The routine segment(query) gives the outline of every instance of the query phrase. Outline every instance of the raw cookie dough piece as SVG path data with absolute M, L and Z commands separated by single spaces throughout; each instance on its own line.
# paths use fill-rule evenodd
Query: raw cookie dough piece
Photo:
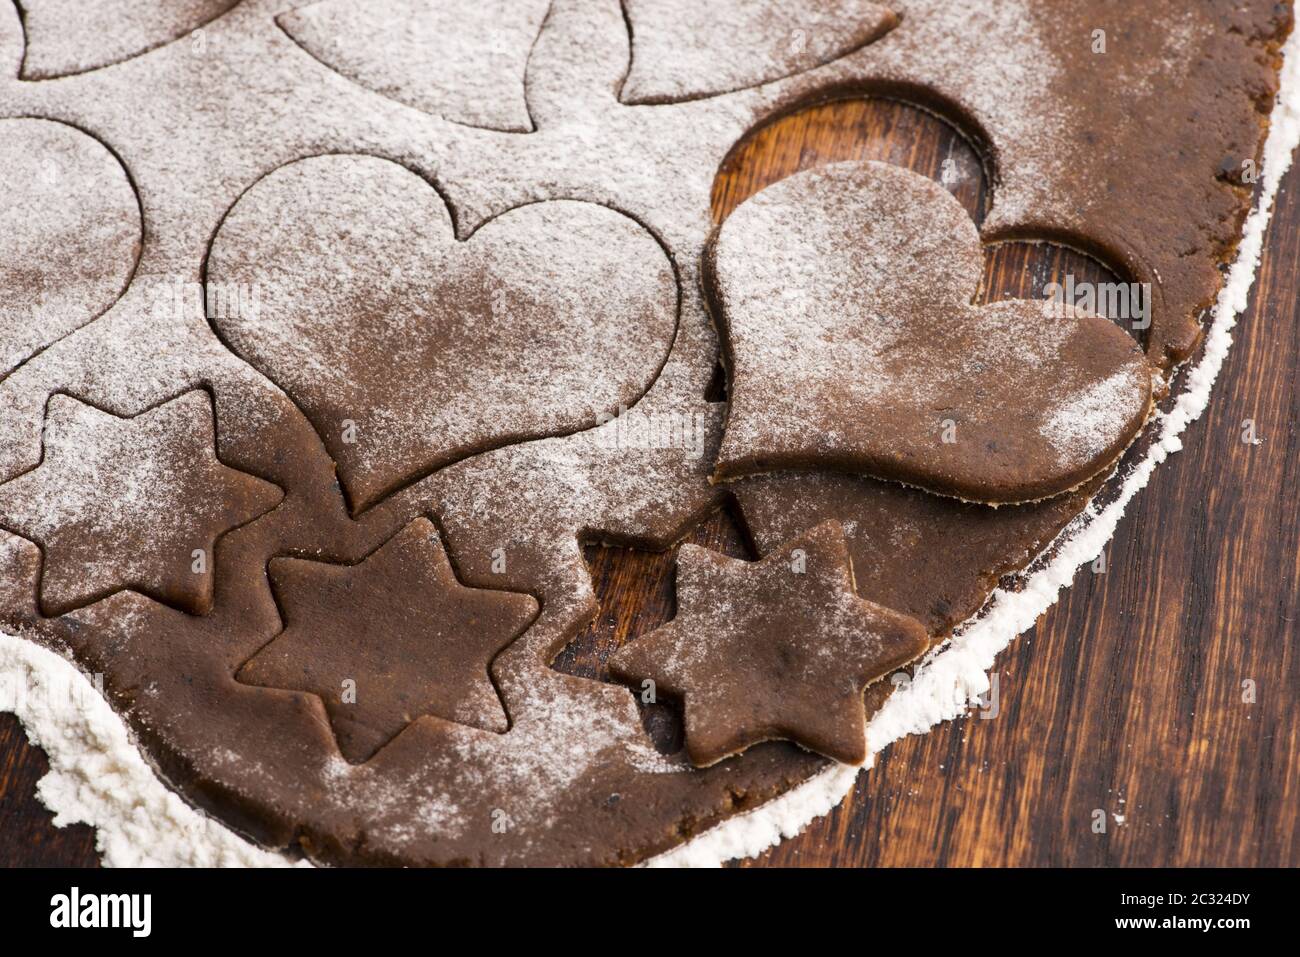
M 135 268 L 141 241 L 140 209 L 134 191 L 120 163 L 100 142 L 64 123 L 38 119 L 0 119 L 0 168 L 3 172 L 4 192 L 0 207 L 0 380 L 34 353 L 105 312 L 123 292 Z
M 232 349 L 287 392 L 303 408 L 332 454 L 354 510 L 363 510 L 406 483 L 471 454 L 525 440 L 579 431 L 635 402 L 653 382 L 672 342 L 676 319 L 676 283 L 670 263 L 654 238 L 633 220 L 599 205 L 560 200 L 523 206 L 491 220 L 463 242 L 456 240 L 445 204 L 429 184 L 396 163 L 371 157 L 331 156 L 298 161 L 271 174 L 242 197 L 220 228 L 211 252 L 209 278 L 217 287 L 258 289 L 258 309 L 214 317 L 213 326 Z
M 104 0 L 22 0 L 27 41 L 22 79 L 41 80 L 87 71 L 120 62 L 168 43 L 197 29 L 234 7 L 240 0 Z
M 377 0 L 359 5 L 351 0 L 327 0 L 282 15 L 278 23 L 311 55 L 363 87 L 421 110 L 462 124 L 510 132 L 530 132 L 533 128 L 525 96 L 524 79 L 529 57 L 550 5 L 549 0 Z
M 977 613 L 1003 576 L 1016 573 L 1045 548 L 1082 509 L 1103 481 L 1099 477 L 1066 494 L 1039 502 L 991 508 L 931 494 L 891 482 L 845 474 L 788 472 L 744 478 L 731 485 L 757 549 L 762 555 L 809 527 L 832 519 L 842 524 L 852 560 L 857 591 L 863 598 L 918 618 L 936 641 L 948 636 L 956 626 Z
M 1232 256 L 1250 195 L 1215 175 L 1227 161 L 1258 155 L 1277 64 L 1270 53 L 1290 28 L 1290 6 L 1259 0 L 1228 6 L 1157 0 L 1125 6 L 1095 0 L 900 1 L 901 24 L 879 41 L 813 71 L 737 94 L 670 106 L 625 108 L 616 99 L 629 62 L 626 24 L 617 0 L 556 0 L 529 65 L 529 102 L 540 131 L 522 136 L 453 126 L 339 78 L 289 40 L 270 15 L 302 3 L 244 3 L 214 25 L 205 57 L 186 39 L 120 65 L 55 83 L 0 83 L 6 113 L 72 116 L 121 153 L 149 211 L 149 244 L 138 282 L 194 278 L 224 215 L 257 176 L 308 154 L 376 152 L 419 170 L 444 190 L 465 235 L 483 220 L 539 198 L 589 199 L 626 212 L 655 232 L 683 267 L 683 313 L 669 364 L 637 411 L 709 415 L 707 452 L 696 461 L 683 449 L 596 449 L 592 431 L 488 452 L 426 477 L 353 521 L 334 487 L 334 463 L 305 417 L 260 375 L 228 356 L 198 317 L 162 324 L 137 313 L 133 289 L 117 309 L 0 383 L 0 469 L 6 479 L 38 464 L 44 403 L 51 392 L 68 391 L 123 415 L 170 398 L 188 382 L 210 381 L 217 398 L 224 460 L 287 489 L 285 505 L 221 540 L 216 600 L 210 616 L 188 616 L 128 590 L 50 621 L 33 613 L 38 548 L 18 538 L 15 588 L 0 588 L 0 619 L 105 678 L 105 689 L 169 787 L 270 847 L 294 846 L 323 863 L 564 865 L 636 862 L 788 791 L 825 766 L 825 760 L 786 742 L 766 742 L 709 769 L 687 772 L 685 757 L 657 755 L 626 689 L 556 673 L 546 663 L 595 606 L 575 534 L 664 549 L 705 512 L 719 407 L 702 406 L 716 342 L 696 301 L 695 268 L 707 237 L 709 191 L 724 155 L 754 123 L 822 96 L 885 89 L 908 93 L 986 139 L 996 183 L 990 238 L 1069 237 L 1136 279 L 1135 263 L 1158 272 L 1149 338 L 1155 362 L 1189 325 L 1219 289 L 1218 262 Z M 505 735 L 423 716 L 361 766 L 343 760 L 319 697 L 241 684 L 233 674 L 284 627 L 266 573 L 269 558 L 287 554 L 359 562 L 420 514 L 446 522 L 445 542 L 461 580 L 480 587 L 528 590 L 544 604 L 543 617 L 494 660 L 491 671 L 513 724 Z M 951 546 L 934 520 L 900 561 L 926 577 Z M 1061 38 L 1087 36 L 1105 6 L 1110 43 L 1105 57 Z M 1003 550 L 985 543 L 996 557 L 1026 546 L 1008 526 Z M 949 580 L 934 578 L 935 595 L 960 597 Z M 867 705 L 893 688 L 880 680 L 866 690 Z M 493 828 L 492 808 L 505 809 L 514 827 Z M 960 583 L 976 564 L 965 556 L 951 574 Z M 197 841 L 193 859 L 212 863 L 210 843 Z M 495 549 L 504 548 L 506 572 L 492 568 Z M 778 544 L 818 522 L 801 520 Z M 921 610 L 926 597 L 900 589 Z M 869 570 L 854 567 L 861 591 Z
M 706 260 L 710 295 L 726 340 L 730 378 L 730 409 L 715 477 L 723 480 L 780 468 L 835 469 L 903 482 L 943 495 L 993 504 L 1040 500 L 1074 488 L 1112 463 L 1144 424 L 1152 405 L 1152 375 L 1137 343 L 1109 320 L 1038 302 L 1012 301 L 972 306 L 984 265 L 977 229 L 955 198 L 931 179 L 888 164 L 850 162 L 801 172 L 751 197 L 720 227 Z
M 684 699 L 686 749 L 693 764 L 703 768 L 764 740 L 787 739 L 844 763 L 861 764 L 866 757 L 863 693 L 866 686 L 922 654 L 929 643 L 922 623 L 856 596 L 845 535 L 837 522 L 825 522 L 757 562 L 740 561 L 695 545 L 683 545 L 678 556 L 677 615 L 667 625 L 625 646 L 610 660 L 613 673 L 631 682 L 652 679 L 660 690 Z
M 695 0 L 623 0 L 633 43 L 632 64 L 620 98 L 627 103 L 659 103 L 689 100 L 737 90 L 789 76 L 832 61 L 879 38 L 897 25 L 898 17 L 885 4 L 861 0 L 751 0 L 733 4 Z
M 237 677 L 244 683 L 312 692 L 322 698 L 344 756 L 352 763 L 364 762 L 412 721 L 426 714 L 463 724 L 504 733 L 509 723 L 488 674 L 489 661 L 526 628 L 538 612 L 538 602 L 529 595 L 467 587 L 458 581 L 431 521 L 419 517 L 358 565 L 343 565 L 292 558 L 274 558 L 268 570 L 286 625 L 282 632 L 243 666 Z
M 226 466 L 217 459 L 211 398 L 197 389 L 132 418 L 120 418 L 61 394 L 49 399 L 41 465 L 0 486 L 0 526 L 40 544 L 45 556 L 40 601 L 44 614 L 58 615 L 127 587 L 197 615 L 211 610 L 216 540 L 227 531 L 274 508 L 283 496 L 274 485 Z

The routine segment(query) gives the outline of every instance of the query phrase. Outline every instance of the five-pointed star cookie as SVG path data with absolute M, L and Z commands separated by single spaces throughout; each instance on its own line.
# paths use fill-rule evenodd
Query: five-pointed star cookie
M 679 550 L 677 585 L 678 613 L 670 623 L 621 649 L 610 662 L 613 673 L 631 682 L 653 679 L 658 690 L 683 698 L 687 754 L 695 766 L 707 766 L 767 739 L 786 739 L 847 764 L 860 764 L 866 759 L 864 687 L 924 653 L 929 637 L 920 622 L 856 596 L 851 564 L 841 525 L 827 521 L 757 562 L 744 562 L 688 543 Z
M 283 495 L 275 485 L 222 464 L 217 458 L 215 424 L 211 398 L 204 390 L 194 390 L 134 417 L 121 418 L 59 393 L 48 400 L 41 464 L 0 486 L 0 526 L 39 544 L 44 556 L 40 590 L 41 609 L 46 615 L 56 616 L 124 589 L 132 589 L 197 615 L 211 611 L 216 540 L 223 534 L 277 506 Z
M 322 698 L 343 756 L 353 763 L 363 763 L 418 716 L 430 715 L 488 730 L 505 731 L 509 725 L 487 669 L 492 658 L 521 634 L 538 613 L 537 600 L 526 594 L 466 587 L 457 580 L 433 523 L 419 517 L 359 564 L 343 565 L 292 558 L 274 558 L 269 565 L 270 578 L 285 622 L 284 630 L 241 668 L 237 679 L 249 684 L 310 692 Z

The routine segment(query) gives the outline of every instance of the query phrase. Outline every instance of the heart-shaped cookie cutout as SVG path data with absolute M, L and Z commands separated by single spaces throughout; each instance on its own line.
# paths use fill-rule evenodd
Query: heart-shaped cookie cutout
M 663 249 L 645 229 L 624 215 L 588 202 L 554 201 L 515 208 L 486 223 L 464 242 L 456 239 L 447 206 L 427 182 L 398 164 L 372 157 L 333 155 L 299 161 L 270 174 L 245 193 L 229 214 L 213 240 L 207 275 L 211 322 L 228 346 L 292 396 L 317 429 L 334 460 L 355 512 L 427 473 L 470 455 L 516 442 L 580 431 L 638 400 L 655 380 L 674 337 L 677 305 L 676 277 Z
M 85 325 L 109 309 L 123 293 L 135 271 L 141 247 L 142 231 L 139 203 L 126 172 L 115 156 L 99 141 L 65 123 L 35 118 L 0 119 L 0 164 L 5 192 L 0 202 L 0 380 L 36 353 Z
M 709 297 L 723 331 L 730 382 L 728 419 L 715 476 L 721 480 L 782 468 L 836 469 L 895 480 L 944 495 L 993 504 L 1038 500 L 1069 490 L 1110 465 L 1134 438 L 1152 409 L 1152 373 L 1136 341 L 1109 320 L 1052 304 L 1019 300 L 973 306 L 983 270 L 983 253 L 976 227 L 959 203 L 936 182 L 905 169 L 875 162 L 852 162 L 803 171 L 752 196 L 718 229 L 705 260 Z

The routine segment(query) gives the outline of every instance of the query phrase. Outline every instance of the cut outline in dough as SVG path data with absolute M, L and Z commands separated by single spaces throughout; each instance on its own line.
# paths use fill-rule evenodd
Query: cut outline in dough
M 147 236 L 144 211 L 140 190 L 134 176 L 120 153 L 100 136 L 68 120 L 35 114 L 21 114 L 13 116 L 0 117 L 0 124 L 10 120 L 30 120 L 54 123 L 64 126 L 92 140 L 105 150 L 121 170 L 135 201 L 138 230 L 132 263 L 125 276 L 123 284 L 114 297 L 100 310 L 94 313 L 83 323 L 63 333 L 53 340 L 38 348 L 9 369 L 0 368 L 0 387 L 27 365 L 64 340 L 88 328 L 113 310 L 124 298 L 134 282 L 143 258 Z
M 377 152 L 327 151 L 296 157 L 263 173 L 241 191 L 222 214 L 206 245 L 199 271 L 199 281 L 206 294 L 212 251 L 225 223 L 243 200 L 255 187 L 286 168 L 311 160 L 334 157 L 375 159 L 392 164 L 417 178 L 437 195 L 447 210 L 454 243 L 468 243 L 484 227 L 517 210 L 553 202 L 580 203 L 606 210 L 627 220 L 650 237 L 658 248 L 670 270 L 674 289 L 672 329 L 666 338 L 660 360 L 638 395 L 623 406 L 630 412 L 653 390 L 669 363 L 680 334 L 684 295 L 681 271 L 675 256 L 659 233 L 632 214 L 606 203 L 557 195 L 508 207 L 482 219 L 467 231 L 463 230 L 457 209 L 439 183 L 409 164 Z M 356 507 L 351 493 L 343 481 L 338 482 L 344 505 L 351 518 L 356 519 L 430 477 L 478 456 L 529 443 L 567 438 L 600 428 L 605 424 L 597 413 L 595 421 L 577 429 L 510 439 L 499 444 L 491 444 L 429 468 L 424 468 L 394 484 L 363 507 Z M 292 404 L 309 426 L 332 463 L 338 465 L 320 431 L 297 399 L 278 382 L 235 349 L 204 309 L 207 325 L 225 351 L 271 385 Z
M 524 130 L 482 126 L 439 113 L 434 113 L 400 99 L 388 95 L 363 84 L 319 57 L 291 32 L 284 22 L 284 18 L 319 5 L 330 2 L 330 0 L 311 0 L 302 4 L 276 14 L 273 19 L 276 26 L 292 43 L 313 60 L 337 76 L 358 87 L 391 102 L 458 127 L 506 135 L 528 135 L 538 132 L 538 126 L 528 99 L 528 74 L 537 44 L 549 25 L 554 5 L 549 3 L 537 32 L 533 38 L 524 61 L 524 69 L 519 81 L 524 112 L 528 118 L 529 129 Z
M 21 11 L 17 4 L 18 0 L 14 0 L 10 3 L 6 3 L 5 7 L 10 13 L 0 14 L 0 18 L 9 19 L 13 37 L 16 41 L 16 56 L 13 61 L 14 70 L 11 76 L 7 72 L 3 78 L 20 80 L 27 49 L 26 24 Z
M 883 100 L 901 104 L 927 117 L 961 139 L 979 162 L 982 176 L 980 209 L 975 215 L 967 211 L 979 229 L 993 204 L 995 167 L 991 151 L 981 145 L 982 130 L 974 123 L 975 133 L 961 124 L 961 111 L 952 108 L 952 116 L 905 98 L 868 92 L 846 92 L 828 99 L 815 91 L 806 97 L 779 107 L 760 118 L 742 133 L 723 156 L 715 171 L 711 195 L 715 197 L 718 181 L 744 147 L 768 126 L 788 120 L 802 112 L 835 102 Z M 584 572 L 595 596 L 595 571 L 585 557 L 587 546 L 610 547 L 669 555 L 685 543 L 698 526 L 708 521 L 719 510 L 726 510 L 753 556 L 745 560 L 759 561 L 768 556 L 759 551 L 739 497 L 725 482 L 713 486 L 714 493 L 703 516 L 688 516 L 667 535 L 667 546 L 661 549 L 650 549 L 645 542 L 612 533 L 602 527 L 580 530 L 575 537 L 578 549 L 584 553 Z M 573 678 L 626 688 L 636 702 L 640 702 L 636 690 L 612 675 L 588 677 L 557 667 L 556 659 L 572 645 L 600 612 L 598 607 L 592 615 L 572 625 L 550 653 L 541 656 L 542 664 L 549 669 Z M 1089 259 L 1122 282 L 1129 281 L 1119 267 L 1096 254 L 1050 238 L 1022 239 L 1011 238 L 986 240 L 981 232 L 980 243 L 986 262 L 993 248 L 1005 245 L 1024 245 L 1065 249 Z M 726 398 L 718 399 L 703 398 L 706 403 L 722 407 L 725 421 L 731 387 L 725 355 L 725 340 L 708 306 L 708 318 L 718 338 L 718 354 L 709 386 L 720 385 Z M 1146 432 L 1146 423 L 1131 444 L 1102 471 L 1112 473 L 1107 479 L 1107 488 L 1128 451 L 1141 441 Z M 999 295 L 991 296 L 986 304 L 979 301 L 986 292 L 982 276 L 980 285 L 970 299 L 973 306 L 1015 300 Z M 990 606 L 996 593 L 995 588 L 968 621 L 978 620 Z M 716 232 L 748 197 L 744 197 L 723 218 L 714 220 L 711 232 Z M 674 710 L 678 724 L 682 724 L 681 701 L 662 696 Z M 936 177 L 903 164 L 889 163 L 937 182 Z M 650 629 L 608 652 L 610 657 L 619 650 L 654 630 Z M 1146 353 L 1146 329 L 1139 337 L 1126 327 L 1122 327 L 1137 340 Z M 808 168 L 817 169 L 844 160 L 829 158 Z M 799 172 L 795 171 L 756 190 L 750 196 Z M 926 654 L 936 651 L 949 636 L 945 635 Z M 676 618 L 675 614 L 655 627 L 662 627 Z M 647 743 L 655 744 L 643 725 Z M 674 555 L 671 567 L 677 567 Z M 923 489 L 928 496 L 936 494 Z M 684 746 L 677 753 L 684 753 Z
M 505 725 L 500 728 L 491 728 L 425 712 L 414 715 L 401 730 L 391 736 L 363 761 L 354 763 L 342 753 L 331 717 L 327 721 L 336 756 L 356 767 L 364 766 L 378 757 L 414 723 L 422 718 L 427 717 L 482 733 L 502 735 L 509 734 L 516 724 L 493 668 L 497 659 L 523 638 L 542 616 L 545 607 L 542 596 L 526 590 L 487 587 L 469 583 L 463 575 L 447 542 L 447 533 L 436 513 L 421 511 L 358 557 L 347 561 L 335 561 L 305 552 L 288 551 L 275 553 L 268 557 L 263 569 L 264 585 L 269 590 L 274 608 L 279 620 L 279 627 L 272 636 L 230 670 L 230 678 L 245 687 L 306 696 L 317 701 L 323 713 L 328 716 L 329 712 L 321 695 L 309 690 L 251 683 L 239 676 L 244 668 L 283 636 L 289 625 L 281 590 L 275 586 L 270 571 L 271 562 L 289 560 L 346 568 L 357 568 L 409 531 L 412 525 L 423 519 L 431 525 L 438 545 L 458 587 L 467 590 L 494 592 L 531 598 L 535 607 L 533 614 L 511 639 L 487 660 L 485 676 L 495 695 Z
M 934 110 L 900 97 L 861 93 L 849 93 L 826 100 L 815 93 L 793 105 L 788 105 L 766 115 L 749 127 L 725 153 L 716 170 L 711 194 L 715 196 L 718 180 L 744 146 L 769 125 L 787 120 L 799 113 L 831 102 L 882 100 L 901 103 L 948 129 L 970 147 L 972 153 L 980 162 L 983 181 L 981 185 L 982 201 L 978 214 L 972 216 L 978 228 L 993 203 L 992 157 L 960 123 Z M 741 502 L 726 484 L 714 485 L 715 493 L 703 517 L 687 516 L 668 536 L 667 547 L 653 550 L 643 542 L 611 533 L 601 528 L 582 530 L 575 536 L 578 548 L 584 552 L 584 570 L 595 595 L 595 571 L 585 557 L 587 546 L 612 547 L 668 555 L 685 543 L 698 526 L 708 521 L 720 509 L 728 512 L 752 555 L 749 561 L 758 561 L 768 556 L 758 550 Z M 591 616 L 575 623 L 550 654 L 542 656 L 543 666 L 573 678 L 626 688 L 637 702 L 639 698 L 634 688 L 612 676 L 585 676 L 557 667 L 556 659 L 572 645 L 600 612 L 599 606 Z M 1122 282 L 1124 274 L 1106 260 L 1080 249 L 1049 239 L 1026 240 L 1008 239 L 985 240 L 981 235 L 981 246 L 986 260 L 993 247 L 1018 244 L 1061 248 L 1085 256 Z M 726 391 L 731 389 L 722 347 L 725 341 L 719 331 L 719 357 L 709 384 L 711 389 L 717 383 Z M 995 588 L 968 621 L 978 620 L 991 604 L 996 593 Z M 743 198 L 723 218 L 714 220 L 713 230 L 718 229 L 742 203 Z M 980 286 L 971 299 L 971 305 L 978 305 L 985 291 L 982 277 Z M 891 164 L 936 181 L 934 177 L 904 164 Z M 714 405 L 728 406 L 727 399 L 711 399 L 706 396 L 704 401 Z M 829 158 L 808 168 L 819 168 L 842 160 Z M 655 629 L 649 629 L 623 642 L 622 648 Z M 676 720 L 681 723 L 681 701 L 670 704 L 676 712 Z M 988 303 L 1009 301 L 999 295 L 988 298 Z M 1123 457 L 1122 453 L 1107 469 L 1114 469 Z M 673 620 L 675 614 L 655 627 L 662 627 Z M 1135 444 L 1145 433 L 1145 425 L 1135 439 Z M 1145 335 L 1137 338 L 1145 351 Z M 932 645 L 927 654 L 940 647 L 941 643 Z M 643 726 L 647 742 L 654 743 Z M 774 185 L 786 176 L 762 187 Z M 610 657 L 620 649 L 610 650 Z
M 959 136 L 980 161 L 983 177 L 983 200 L 977 214 L 972 214 L 984 250 L 1007 244 L 1021 244 L 1060 247 L 1090 259 L 1112 274 L 1120 284 L 1148 284 L 1153 292 L 1151 322 L 1137 339 L 1149 357 L 1150 332 L 1157 310 L 1164 311 L 1164 284 L 1158 273 L 1143 261 L 1132 248 L 1108 251 L 1080 230 L 1052 227 L 1013 225 L 986 232 L 985 223 L 995 208 L 1002 182 L 997 153 L 988 134 L 978 119 L 936 90 L 917 84 L 870 79 L 847 82 L 835 81 L 775 105 L 761 113 L 725 153 L 715 172 L 715 181 L 751 139 L 766 128 L 808 110 L 838 102 L 881 100 L 898 103 L 931 117 Z M 734 210 L 712 224 L 712 231 L 716 231 Z M 827 165 L 838 160 L 828 160 L 809 169 Z M 1125 259 L 1119 260 L 1112 252 L 1120 253 Z M 994 297 L 989 303 L 1006 300 Z M 1191 357 L 1173 366 L 1184 365 Z
M 230 13 L 244 1 L 232 0 L 231 5 L 217 14 L 193 26 L 184 32 L 168 39 L 150 45 L 120 58 L 105 61 L 83 69 L 38 76 L 32 76 L 27 73 L 28 52 L 30 44 L 26 21 L 28 13 L 23 6 L 24 0 L 12 0 L 21 25 L 23 40 L 23 51 L 17 76 L 20 81 L 36 83 L 90 73 L 133 60 L 185 38 L 215 22 Z
M 218 405 L 213 385 L 205 379 L 129 415 L 120 415 L 91 400 L 80 397 L 65 389 L 57 389 L 47 394 L 43 409 L 41 455 L 36 463 L 0 482 L 0 488 L 17 479 L 36 471 L 45 463 L 46 455 L 44 424 L 48 420 L 50 402 L 57 397 L 63 397 L 89 407 L 102 414 L 126 421 L 137 419 L 194 392 L 204 392 L 210 413 L 212 453 L 215 461 L 225 468 L 254 478 L 278 490 L 281 498 L 273 506 L 217 534 L 213 539 L 211 585 L 215 592 L 216 574 L 216 558 L 219 545 L 228 534 L 262 519 L 278 510 L 289 497 L 284 488 L 265 476 L 228 463 L 221 455 Z M 94 606 L 123 593 L 128 593 L 191 618 L 205 618 L 207 614 L 197 614 L 150 595 L 129 585 L 115 587 L 53 615 L 47 615 L 43 594 L 46 560 L 46 547 L 10 527 L 0 519 L 0 531 L 31 544 L 39 553 L 36 581 L 35 606 L 42 619 L 54 621 Z
M 849 56 L 881 40 L 897 29 L 902 20 L 902 14 L 893 10 L 894 21 L 856 44 L 802 68 L 752 83 L 677 98 L 661 97 L 633 100 L 624 99 L 624 90 L 632 75 L 636 53 L 635 32 L 626 0 L 618 0 L 620 16 L 624 25 L 628 47 L 627 63 L 613 93 L 615 102 L 622 107 L 645 107 L 677 105 L 722 97 L 786 81 L 825 67 Z M 540 130 L 530 102 L 529 91 L 533 57 L 540 40 L 551 26 L 555 8 L 554 2 L 549 4 L 527 54 L 520 82 L 524 111 L 528 118 L 529 129 L 511 129 L 476 124 L 441 113 L 435 113 L 375 89 L 350 76 L 309 49 L 287 26 L 285 19 L 292 15 L 326 3 L 331 0 L 311 0 L 274 15 L 274 22 L 281 32 L 306 55 L 337 76 L 377 96 L 456 126 L 508 135 L 530 135 Z
M 744 85 L 679 97 L 666 97 L 658 96 L 645 99 L 628 100 L 624 98 L 624 91 L 632 72 L 636 54 L 635 33 L 626 0 L 619 0 L 620 9 L 627 29 L 629 50 L 627 70 L 619 85 L 616 95 L 618 102 L 625 106 L 653 106 L 683 104 L 725 96 L 789 80 L 827 66 L 884 39 L 900 25 L 904 16 L 902 12 L 890 9 L 895 18 L 893 24 L 885 24 L 882 29 L 867 37 L 863 41 L 841 51 L 832 56 L 796 70 Z M 887 0 L 881 0 L 882 6 L 887 4 Z M 698 0 L 707 3 L 711 0 Z

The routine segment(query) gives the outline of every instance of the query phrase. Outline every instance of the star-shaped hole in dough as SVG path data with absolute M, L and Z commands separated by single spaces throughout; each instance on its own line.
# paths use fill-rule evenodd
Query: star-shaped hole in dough
M 467 587 L 456 578 L 433 522 L 419 517 L 357 565 L 345 565 L 293 558 L 274 558 L 269 564 L 270 579 L 285 622 L 283 631 L 239 669 L 238 680 L 251 685 L 311 692 L 322 699 L 344 758 L 355 764 L 363 763 L 415 719 L 426 714 L 486 730 L 507 731 L 508 721 L 487 669 L 492 659 L 524 631 L 539 611 L 535 598 L 525 594 Z
M 683 545 L 678 556 L 678 613 L 670 623 L 621 649 L 610 662 L 614 674 L 637 685 L 649 678 L 657 690 L 683 699 L 687 754 L 694 765 L 704 768 L 764 740 L 785 739 L 847 764 L 862 764 L 866 757 L 863 693 L 866 686 L 921 655 L 929 645 L 926 631 L 919 621 L 858 597 L 842 527 L 827 521 L 757 562 L 743 562 L 695 545 Z
M 216 455 L 216 429 L 211 397 L 205 390 L 194 390 L 133 417 L 121 418 L 61 393 L 51 397 L 47 406 L 41 464 L 0 486 L 0 527 L 38 543 L 44 555 L 39 602 L 43 615 L 59 615 L 128 588 L 196 615 L 211 611 L 217 538 L 273 509 L 283 497 L 278 486 L 224 465 Z

